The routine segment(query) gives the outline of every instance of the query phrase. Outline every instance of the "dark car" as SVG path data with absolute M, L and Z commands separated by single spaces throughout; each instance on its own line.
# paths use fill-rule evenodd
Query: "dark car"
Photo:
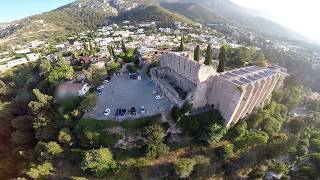
M 120 115 L 123 116 L 126 114 L 126 109 L 121 109 L 120 111 Z
M 130 112 L 132 115 L 136 115 L 136 108 L 135 107 L 131 107 Z
M 117 109 L 115 113 L 115 116 L 120 116 L 121 114 L 121 109 Z

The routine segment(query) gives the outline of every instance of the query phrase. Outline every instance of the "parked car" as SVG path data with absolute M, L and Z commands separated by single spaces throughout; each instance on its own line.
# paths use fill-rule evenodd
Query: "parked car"
M 109 82 L 109 80 L 104 80 L 103 83 L 104 84 Z
M 121 114 L 121 110 L 122 109 L 118 108 L 115 113 L 115 116 L 120 116 Z
M 105 116 L 109 116 L 111 111 L 109 108 L 106 108 L 104 112 L 104 114 Z
M 156 95 L 156 100 L 160 100 L 165 98 L 164 97 L 160 95 Z
M 157 93 L 158 92 L 154 90 L 152 93 L 152 95 L 156 95 Z
M 104 86 L 100 86 L 96 89 L 99 90 L 103 90 L 104 88 Z
M 126 114 L 126 109 L 121 109 L 120 111 L 120 115 L 123 116 Z
M 102 94 L 102 90 L 101 89 L 97 89 L 96 92 L 97 95 L 101 95 Z
M 136 108 L 135 107 L 131 107 L 129 112 L 133 115 L 136 115 Z
M 141 106 L 140 109 L 141 114 L 144 114 L 145 112 L 145 107 L 143 106 Z
M 140 77 L 138 73 L 129 73 L 129 78 L 132 79 L 136 79 L 141 80 L 141 75 Z

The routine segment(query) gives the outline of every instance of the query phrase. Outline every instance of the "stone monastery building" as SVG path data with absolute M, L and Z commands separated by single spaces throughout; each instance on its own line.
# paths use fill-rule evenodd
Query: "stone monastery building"
M 280 88 L 284 79 L 287 74 L 283 69 L 270 67 L 266 68 L 255 66 L 251 66 L 220 73 L 219 73 L 211 66 L 207 66 L 183 56 L 179 53 L 165 52 L 160 58 L 160 66 L 151 69 L 151 77 L 162 92 L 175 104 L 180 108 L 186 102 L 192 103 L 194 109 L 210 106 L 219 110 L 224 120 L 224 125 L 228 127 L 237 123 L 239 119 L 244 117 L 252 112 L 254 108 L 262 107 L 270 102 L 273 91 Z

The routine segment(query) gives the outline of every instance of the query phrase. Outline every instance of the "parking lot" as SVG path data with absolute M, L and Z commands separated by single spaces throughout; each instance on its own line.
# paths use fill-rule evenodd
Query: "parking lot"
M 111 81 L 107 83 L 103 84 L 104 88 L 101 94 L 97 96 L 97 101 L 95 109 L 85 114 L 83 118 L 92 118 L 100 120 L 112 119 L 117 120 L 143 117 L 144 116 L 149 116 L 157 114 L 163 111 L 167 111 L 171 109 L 172 105 L 170 101 L 164 96 L 164 99 L 158 100 L 155 99 L 155 95 L 152 94 L 155 89 L 158 93 L 159 92 L 154 84 L 149 77 L 143 74 L 141 76 L 142 80 L 134 80 L 129 78 L 127 74 L 119 76 L 112 76 Z M 123 116 L 115 116 L 116 112 L 118 108 L 126 109 L 127 113 Z M 137 111 L 137 115 L 132 115 L 128 112 L 131 107 L 135 107 Z M 111 111 L 109 116 L 105 116 L 104 112 L 106 108 L 109 108 Z M 145 113 L 140 113 L 140 109 L 141 105 L 145 107 Z

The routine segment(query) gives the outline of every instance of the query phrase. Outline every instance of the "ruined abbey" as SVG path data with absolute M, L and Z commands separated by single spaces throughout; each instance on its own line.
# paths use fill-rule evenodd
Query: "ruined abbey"
M 180 107 L 186 102 L 192 103 L 194 109 L 196 109 L 208 106 L 219 110 L 224 120 L 224 125 L 228 127 L 237 123 L 239 119 L 244 117 L 252 112 L 254 108 L 262 107 L 269 103 L 273 91 L 280 88 L 284 79 L 287 75 L 283 69 L 271 67 L 265 68 L 254 66 L 250 66 L 221 73 L 217 73 L 213 67 L 204 65 L 178 53 L 166 52 L 160 58 L 160 67 L 152 68 L 150 73 L 153 80 L 162 92 L 176 105 Z

